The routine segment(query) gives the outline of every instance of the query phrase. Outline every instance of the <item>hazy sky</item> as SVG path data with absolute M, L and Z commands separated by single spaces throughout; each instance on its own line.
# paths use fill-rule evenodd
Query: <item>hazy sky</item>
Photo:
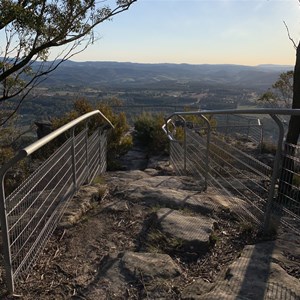
M 156 63 L 172 62 L 176 63 L 215 64 L 223 63 L 255 65 L 264 63 L 283 64 L 294 64 L 295 58 L 295 51 L 288 37 L 283 21 L 288 24 L 291 35 L 297 44 L 300 37 L 300 6 L 298 0 L 157 0 L 138 0 L 128 11 L 116 17 L 111 21 L 101 25 L 96 30 L 96 36 L 101 39 L 83 53 L 77 56 L 72 60 L 99 60 L 122 61 Z

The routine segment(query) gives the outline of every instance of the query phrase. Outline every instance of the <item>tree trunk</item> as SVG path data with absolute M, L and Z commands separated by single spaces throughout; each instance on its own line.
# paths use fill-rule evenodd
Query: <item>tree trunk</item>
M 292 191 L 292 187 L 294 166 L 294 161 L 291 157 L 295 156 L 295 147 L 290 145 L 297 145 L 299 137 L 300 131 L 300 116 L 291 116 L 290 118 L 288 130 L 286 139 L 280 179 L 279 188 L 279 198 L 280 202 L 285 202 L 281 204 L 285 204 L 289 206 L 289 204 Z M 296 61 L 294 70 L 293 87 L 293 96 L 292 109 L 300 109 L 300 41 L 296 51 Z
M 294 70 L 293 87 L 293 97 L 292 108 L 295 109 L 300 109 L 300 41 L 296 52 L 296 62 Z M 291 116 L 286 140 L 286 143 L 294 144 L 296 145 L 297 144 L 300 132 L 300 116 Z

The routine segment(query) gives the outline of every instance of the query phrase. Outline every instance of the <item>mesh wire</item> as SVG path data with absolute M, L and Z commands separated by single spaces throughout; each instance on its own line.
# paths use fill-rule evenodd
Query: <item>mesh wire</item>
M 107 144 L 106 137 L 106 132 L 101 132 L 97 129 L 89 138 L 87 129 L 83 129 L 74 139 L 70 138 L 35 170 L 31 175 L 6 198 L 9 245 L 11 256 L 11 261 L 9 265 L 11 266 L 14 282 L 16 283 L 24 278 L 30 268 L 36 260 L 47 241 L 55 229 L 69 201 L 76 191 L 76 188 L 87 180 L 92 180 L 98 173 L 106 171 L 106 148 Z M 73 145 L 75 152 L 75 157 L 73 157 Z M 76 177 L 76 185 L 74 180 Z

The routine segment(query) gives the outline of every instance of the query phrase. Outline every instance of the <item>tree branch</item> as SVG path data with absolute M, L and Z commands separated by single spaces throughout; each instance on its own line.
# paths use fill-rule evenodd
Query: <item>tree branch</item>
M 22 60 L 15 64 L 10 68 L 4 71 L 0 76 L 0 82 L 6 78 L 19 70 L 27 65 L 34 56 L 43 51 L 52 47 L 57 47 L 65 45 L 73 42 L 89 34 L 96 26 L 105 21 L 129 9 L 132 4 L 138 0 L 131 0 L 125 5 L 120 5 L 113 9 L 109 14 L 104 16 L 93 23 L 86 29 L 74 36 L 68 38 L 68 32 L 60 33 L 49 41 L 44 43 L 37 47 L 35 47 L 37 40 L 38 36 L 36 36 L 33 46 L 31 50 Z
M 283 21 L 284 24 L 286 28 L 289 39 L 293 44 L 294 48 L 297 49 L 297 46 L 294 40 L 293 41 L 293 37 L 292 39 L 290 35 L 289 29 L 285 21 Z M 298 0 L 299 1 L 300 3 L 300 0 Z

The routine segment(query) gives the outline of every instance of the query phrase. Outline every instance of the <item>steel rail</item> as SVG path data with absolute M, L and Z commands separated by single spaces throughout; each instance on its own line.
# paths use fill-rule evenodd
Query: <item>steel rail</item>
M 227 110 L 203 110 L 193 111 L 175 112 L 170 115 L 165 119 L 166 121 L 175 116 L 182 115 L 180 116 L 187 115 L 207 115 L 205 114 L 212 115 L 216 115 L 227 114 L 231 115 L 238 114 L 249 114 L 270 115 L 293 115 L 300 116 L 300 109 L 248 109 L 240 109 L 242 110 L 236 109 L 229 109 Z
M 12 241 L 9 235 L 14 229 L 14 226 L 9 228 L 8 218 L 10 212 L 14 210 L 14 208 L 10 208 L 6 200 L 5 185 L 4 181 L 7 171 L 21 160 L 29 156 L 65 132 L 71 130 L 72 142 L 70 146 L 72 151 L 73 161 L 72 165 L 74 169 L 73 171 L 74 183 L 75 188 L 77 188 L 76 173 L 75 142 L 74 127 L 80 123 L 87 120 L 93 116 L 100 115 L 106 124 L 106 125 L 101 126 L 101 131 L 110 128 L 114 128 L 114 126 L 100 110 L 95 110 L 79 117 L 42 138 L 30 145 L 22 149 L 11 159 L 1 167 L 0 172 L 0 214 L 1 228 L 3 240 L 4 266 L 6 271 L 7 287 L 10 293 L 14 293 L 14 280 L 18 271 L 23 267 L 20 264 L 15 271 L 13 271 L 14 267 L 12 258 L 11 247 L 18 243 L 19 238 L 22 238 L 22 234 L 28 229 L 29 224 L 23 228 L 18 236 Z M 21 219 L 34 204 L 35 200 L 22 214 L 19 220 L 21 223 Z M 26 264 L 26 257 L 30 254 L 28 253 L 23 259 L 22 264 Z M 38 183 L 38 182 L 31 187 L 29 193 L 33 190 Z M 49 196 L 42 202 L 45 204 Z M 52 202 L 56 201 L 57 195 L 56 195 Z M 59 181 L 54 188 L 55 188 L 61 183 Z M 37 229 L 39 223 L 34 225 Z M 43 179 L 44 176 L 39 179 L 40 182 Z M 22 202 L 26 195 L 22 197 Z M 41 206 L 35 214 L 41 209 Z M 42 164 L 42 168 L 46 167 Z M 41 242 L 37 240 L 35 243 Z M 64 187 L 59 192 L 60 194 Z M 47 174 L 50 173 L 48 169 Z M 41 194 L 43 190 L 39 192 Z M 16 206 L 20 204 L 17 203 Z
M 270 219 L 275 201 L 281 201 L 276 193 L 279 193 L 277 185 L 280 175 L 280 168 L 284 169 L 284 166 L 281 166 L 281 158 L 284 156 L 289 157 L 289 153 L 283 153 L 284 135 L 284 122 L 279 116 L 300 116 L 300 109 L 226 109 L 222 110 L 209 110 L 187 111 L 174 112 L 165 118 L 165 123 L 162 128 L 170 140 L 171 146 L 178 141 L 169 129 L 167 125 L 174 122 L 175 117 L 185 121 L 180 125 L 184 130 L 184 135 L 185 139 L 183 144 L 178 144 L 179 148 L 175 150 L 180 153 L 182 150 L 182 157 L 170 157 L 171 161 L 175 159 L 175 163 L 179 166 L 181 164 L 185 165 L 186 160 L 190 161 L 191 155 L 203 161 L 199 172 L 203 172 L 204 165 L 208 163 L 210 167 L 214 172 L 218 173 L 217 169 L 213 167 L 214 161 L 213 155 L 219 156 L 218 159 L 222 159 L 228 166 L 230 170 L 223 168 L 221 163 L 219 167 L 230 176 L 234 176 L 228 171 L 232 170 L 238 170 L 238 167 L 230 163 L 226 163 L 225 158 L 223 158 L 209 149 L 211 143 L 208 131 L 206 134 L 208 138 L 206 142 L 202 141 L 204 147 L 203 152 L 206 147 L 206 157 L 201 157 L 191 149 L 191 153 L 187 153 L 186 148 L 186 131 L 188 131 L 185 118 L 188 116 L 195 116 L 202 117 L 207 115 L 216 117 L 220 115 L 225 115 L 229 116 L 238 115 L 259 115 L 269 115 L 277 125 L 278 131 L 277 149 L 272 168 L 266 165 L 267 169 L 270 169 L 270 174 L 262 174 L 263 170 L 257 169 L 257 166 L 249 162 L 243 162 L 244 158 L 251 159 L 249 155 L 244 153 L 242 159 L 235 153 L 228 152 L 227 148 L 222 149 L 222 153 L 234 159 L 236 163 L 240 164 L 249 168 L 252 173 L 254 170 L 261 180 L 270 180 L 268 188 L 268 195 L 261 204 L 264 205 L 264 218 L 261 223 L 265 231 L 268 231 L 270 224 Z M 283 202 L 281 210 L 288 212 L 286 215 L 292 217 L 294 210 L 298 209 L 298 215 L 300 211 L 297 205 L 297 199 L 293 199 L 288 193 L 285 197 L 291 198 L 290 206 L 295 206 L 291 210 L 286 208 Z M 257 183 L 254 179 L 250 181 L 264 193 L 266 190 L 265 183 Z M 183 169 L 183 174 L 187 176 L 189 172 L 193 177 L 193 171 L 197 172 L 198 166 L 193 161 L 193 170 L 189 170 Z M 227 189 L 209 172 L 208 173 L 211 180 L 212 180 L 223 189 Z M 258 119 L 257 124 L 252 124 L 248 123 L 248 134 L 251 126 L 258 126 L 263 128 L 262 122 Z M 297 157 L 293 156 L 289 158 L 295 163 L 299 162 L 298 154 Z M 242 126 L 234 123 L 232 125 L 228 124 L 228 128 L 237 128 Z M 300 178 L 299 173 L 292 170 L 287 170 L 292 174 Z M 259 145 L 261 147 L 263 140 L 263 133 L 261 130 L 260 134 L 261 136 Z M 294 193 L 300 193 L 300 187 L 295 187 Z M 232 144 L 232 148 L 239 153 L 244 152 L 237 149 Z M 188 136 L 189 143 L 195 143 L 190 139 L 194 137 Z M 212 129 L 223 129 L 217 127 L 225 127 L 216 125 Z M 243 187 L 249 189 L 240 179 L 240 184 L 243 183 Z M 290 145 L 296 149 L 298 145 Z M 231 186 L 230 179 L 227 183 Z M 255 194 L 258 191 L 250 191 Z M 259 192 L 256 198 L 260 198 Z M 223 180 L 228 181 L 224 176 Z M 217 175 L 222 177 L 222 173 Z M 284 218 L 281 223 L 285 223 Z M 195 126 L 193 130 L 198 129 Z M 255 164 L 258 162 L 253 160 Z M 294 225 L 294 229 L 298 230 Z M 259 164 L 264 165 L 264 163 Z

